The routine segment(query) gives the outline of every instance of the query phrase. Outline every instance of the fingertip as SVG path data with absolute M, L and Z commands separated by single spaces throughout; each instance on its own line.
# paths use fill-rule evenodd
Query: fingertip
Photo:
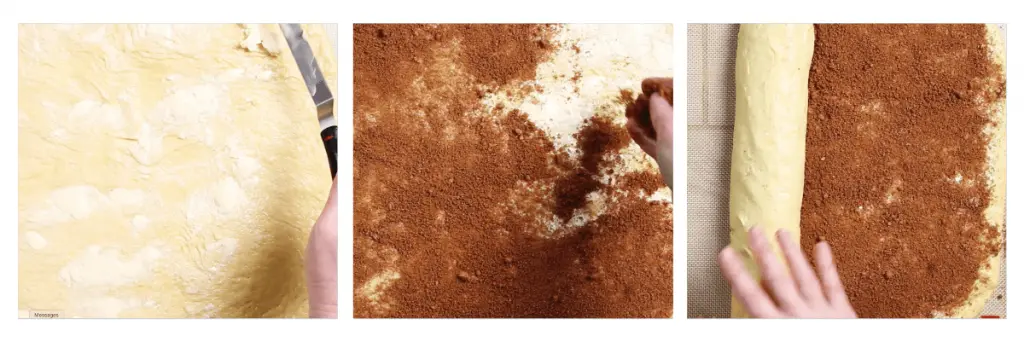
M 763 238 L 763 228 L 759 225 L 753 225 L 748 231 L 749 237 L 750 235 L 751 240 L 755 239 L 759 239 Z
M 799 237 L 794 234 L 790 231 L 786 229 L 779 229 L 776 234 L 776 237 L 782 247 L 787 248 L 799 250 L 800 248 L 800 242 Z
M 727 246 L 720 251 L 718 258 L 719 265 L 723 270 L 727 277 L 733 276 L 743 268 L 743 263 L 741 260 L 739 255 L 733 247 Z
M 727 246 L 720 251 L 718 258 L 719 266 L 723 275 L 730 284 L 736 285 L 745 272 L 745 268 L 739 256 L 731 246 Z
M 649 96 L 655 93 L 660 89 L 672 89 L 673 85 L 673 77 L 650 77 L 645 79 L 641 83 L 641 89 L 644 94 Z
M 821 253 L 826 253 L 830 255 L 831 255 L 831 250 L 830 246 L 827 241 L 820 241 L 815 244 L 815 250 Z
M 793 252 L 800 253 L 801 257 L 803 252 L 799 252 L 799 242 L 792 233 L 785 229 L 779 229 L 776 233 L 776 238 L 780 246 L 783 250 L 787 250 Z
M 822 241 L 815 244 L 814 249 L 814 256 L 815 262 L 819 268 L 825 267 L 832 268 L 833 263 L 834 263 L 832 251 L 830 246 L 826 241 Z
M 730 258 L 735 257 L 735 252 L 731 246 L 727 246 L 721 250 L 718 256 L 719 261 L 721 262 L 725 260 L 732 259 Z

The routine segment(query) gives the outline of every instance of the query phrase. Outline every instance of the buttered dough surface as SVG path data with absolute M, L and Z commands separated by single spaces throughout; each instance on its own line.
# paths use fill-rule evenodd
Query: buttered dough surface
M 19 25 L 19 160 L 19 309 L 22 314 L 33 311 L 60 312 L 62 317 L 305 317 L 308 309 L 304 280 L 303 254 L 309 230 L 322 209 L 332 182 L 312 101 L 277 25 Z M 330 84 L 336 84 L 337 62 L 323 26 L 305 25 L 306 35 Z

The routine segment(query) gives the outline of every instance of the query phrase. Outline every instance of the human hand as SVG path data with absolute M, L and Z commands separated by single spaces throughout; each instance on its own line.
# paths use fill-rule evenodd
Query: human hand
M 305 262 L 309 303 L 309 317 L 314 318 L 337 318 L 337 295 L 338 291 L 337 278 L 337 228 L 338 224 L 337 185 L 337 179 L 335 178 L 325 207 L 313 227 L 307 245 Z
M 788 271 L 774 254 L 761 228 L 755 227 L 748 232 L 754 256 L 762 272 L 764 287 L 757 284 L 747 272 L 738 254 L 731 247 L 727 247 L 719 254 L 719 264 L 736 297 L 754 318 L 857 318 L 855 313 L 846 295 L 838 274 L 829 245 L 824 241 L 817 244 L 814 249 L 817 276 L 792 236 L 784 230 L 779 230 L 776 237 L 789 266 Z M 764 286 L 770 289 L 770 295 L 765 291 Z
M 649 109 L 652 132 L 648 131 L 640 121 L 640 117 L 628 116 L 626 127 L 631 137 L 643 151 L 655 159 L 658 164 L 663 178 L 668 186 L 672 187 L 672 174 L 673 106 L 664 98 L 656 92 L 651 94 L 647 105 Z M 649 79 L 644 81 L 665 82 L 671 82 L 671 80 L 659 79 Z

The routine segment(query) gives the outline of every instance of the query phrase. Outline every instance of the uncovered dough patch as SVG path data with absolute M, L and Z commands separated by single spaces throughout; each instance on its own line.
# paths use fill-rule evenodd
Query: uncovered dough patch
M 302 256 L 309 230 L 323 206 L 331 181 L 315 116 L 316 111 L 277 25 L 20 25 L 19 30 L 19 310 L 59 311 L 65 317 L 303 317 L 307 311 Z M 321 25 L 304 27 L 326 77 L 334 84 L 338 70 L 332 47 Z

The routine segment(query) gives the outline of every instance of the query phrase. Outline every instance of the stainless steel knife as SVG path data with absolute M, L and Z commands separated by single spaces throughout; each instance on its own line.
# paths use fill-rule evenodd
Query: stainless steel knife
M 332 178 L 337 175 L 337 121 L 334 115 L 334 99 L 315 57 L 312 52 L 309 43 L 305 40 L 301 26 L 297 24 L 279 24 L 281 29 L 296 62 L 309 92 L 316 107 L 321 130 L 321 137 L 327 152 Z

